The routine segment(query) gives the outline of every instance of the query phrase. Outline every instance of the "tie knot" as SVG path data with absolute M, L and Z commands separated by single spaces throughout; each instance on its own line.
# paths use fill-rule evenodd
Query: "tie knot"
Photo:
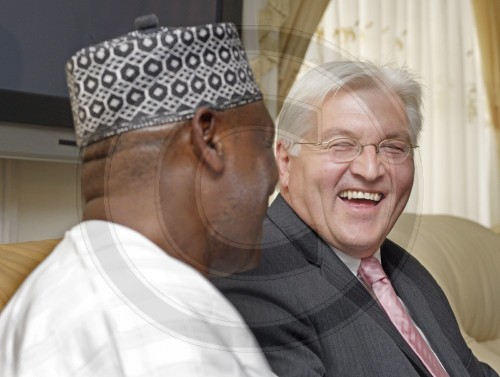
M 375 283 L 387 277 L 384 271 L 380 262 L 374 256 L 366 258 L 361 259 L 361 263 L 358 270 L 358 274 L 362 277 L 365 282 L 371 286 Z

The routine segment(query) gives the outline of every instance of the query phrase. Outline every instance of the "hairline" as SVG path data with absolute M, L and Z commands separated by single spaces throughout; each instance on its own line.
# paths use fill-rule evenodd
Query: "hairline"
M 368 62 L 356 61 L 327 62 L 312 69 L 294 84 L 285 101 L 278 117 L 277 124 L 278 131 L 277 142 L 281 143 L 286 149 L 290 149 L 290 154 L 298 155 L 301 146 L 296 141 L 311 130 L 315 122 L 307 117 L 308 112 L 316 115 L 321 113 L 321 108 L 326 100 L 339 92 L 348 90 L 354 92 L 359 90 L 382 87 L 384 91 L 389 91 L 395 95 L 402 101 L 407 119 L 411 142 L 416 145 L 422 126 L 421 101 L 422 92 L 420 84 L 416 81 L 415 76 L 403 67 L 398 69 L 387 66 L 378 66 Z M 309 91 L 313 94 L 304 93 Z

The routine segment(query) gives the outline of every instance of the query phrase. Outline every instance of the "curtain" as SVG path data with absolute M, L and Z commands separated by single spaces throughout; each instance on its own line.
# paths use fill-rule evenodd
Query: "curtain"
M 487 93 L 493 125 L 500 133 L 500 1 L 496 0 L 473 0 L 473 4 L 482 59 L 483 75 Z
M 305 0 L 277 0 L 257 1 L 253 0 L 251 4 L 247 0 L 244 4 L 244 19 L 243 38 L 247 52 L 250 52 L 250 63 L 257 79 L 263 89 L 270 112 L 275 116 L 279 111 L 283 100 L 294 81 L 308 47 L 311 38 L 330 0 L 317 0 L 313 2 Z
M 445 213 L 468 218 L 488 226 L 500 223 L 500 184 L 498 159 L 495 152 L 496 144 L 481 69 L 481 55 L 478 44 L 472 7 L 469 0 L 448 1 L 444 0 L 331 0 L 305 56 L 299 75 L 310 67 L 330 59 L 357 58 L 370 60 L 382 64 L 404 65 L 418 75 L 424 86 L 424 128 L 419 142 L 420 146 L 416 156 L 417 174 L 415 187 L 409 205 L 409 211 L 423 213 Z M 499 75 L 498 68 L 492 75 Z

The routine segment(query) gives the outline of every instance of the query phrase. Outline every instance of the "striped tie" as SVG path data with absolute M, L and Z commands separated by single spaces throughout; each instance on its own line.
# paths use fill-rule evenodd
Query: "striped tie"
M 443 368 L 439 361 L 418 330 L 413 323 L 407 312 L 398 298 L 392 286 L 379 261 L 374 257 L 362 258 L 358 273 L 363 279 L 372 289 L 380 305 L 385 311 L 392 322 L 426 367 L 433 377 L 448 377 L 447 373 Z

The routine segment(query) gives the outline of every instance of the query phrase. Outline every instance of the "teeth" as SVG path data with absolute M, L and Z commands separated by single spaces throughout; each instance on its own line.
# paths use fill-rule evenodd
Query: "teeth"
M 377 202 L 381 200 L 382 195 L 379 193 L 372 193 L 359 191 L 345 190 L 345 191 L 340 192 L 339 197 L 343 198 L 347 198 L 348 200 L 355 199 L 360 199 L 371 200 Z

